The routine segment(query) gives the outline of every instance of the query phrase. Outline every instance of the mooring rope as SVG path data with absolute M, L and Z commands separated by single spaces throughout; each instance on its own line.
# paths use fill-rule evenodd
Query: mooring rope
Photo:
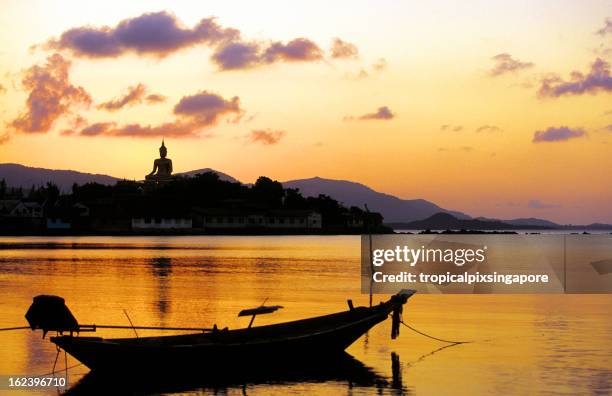
M 49 372 L 49 373 L 33 376 L 36 377 L 43 377 L 54 376 L 55 374 L 55 372 Z M 65 370 L 70 370 L 72 369 L 83 365 L 83 363 L 80 363 L 73 365 L 66 368 Z
M 56 354 L 52 370 L 51 374 L 54 376 L 55 374 L 55 370 L 58 358 L 61 350 L 60 350 L 59 346 L 56 346 L 57 353 Z
M 426 337 L 439 341 L 451 344 L 460 344 L 471 343 L 474 341 L 452 341 L 439 338 L 429 335 L 421 331 L 420 331 L 404 322 L 404 321 L 400 319 L 399 323 L 403 324 L 404 326 L 417 333 Z
M 30 326 L 19 326 L 21 327 L 16 327 L 0 328 L 0 331 L 4 331 L 19 330 L 30 329 Z

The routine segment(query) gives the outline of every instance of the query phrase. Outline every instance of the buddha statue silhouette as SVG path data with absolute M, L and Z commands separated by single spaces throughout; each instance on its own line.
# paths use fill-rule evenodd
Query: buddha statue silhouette
M 145 176 L 145 180 L 157 182 L 162 181 L 167 181 L 172 179 L 172 173 L 173 169 L 172 164 L 172 159 L 166 158 L 167 154 L 167 148 L 165 147 L 164 140 L 162 140 L 162 144 L 159 149 L 160 157 L 154 161 L 153 169 L 151 173 Z

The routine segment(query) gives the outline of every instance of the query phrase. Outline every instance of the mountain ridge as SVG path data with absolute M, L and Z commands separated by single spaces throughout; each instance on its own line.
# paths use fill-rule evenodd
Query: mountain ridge
M 181 176 L 187 176 L 189 177 L 208 172 L 212 172 L 217 174 L 218 175 L 220 180 L 236 183 L 241 183 L 239 180 L 225 173 L 215 170 L 211 168 L 203 168 L 199 169 L 190 171 L 177 173 L 176 175 Z
M 69 191 L 74 183 L 81 184 L 89 182 L 96 182 L 102 184 L 113 184 L 123 179 L 107 175 L 82 172 L 65 169 L 53 169 L 37 167 L 32 167 L 15 163 L 0 163 L 0 179 L 4 179 L 9 187 L 20 188 L 29 188 L 33 185 L 38 186 L 51 182 L 57 185 L 63 191 Z
M 562 225 L 545 220 L 534 218 L 514 219 L 509 221 L 494 219 L 489 219 L 482 217 L 470 219 L 459 219 L 447 213 L 438 213 L 425 219 L 411 222 L 389 223 L 385 223 L 394 229 L 417 230 L 489 230 L 491 231 L 502 230 L 592 230 L 605 231 L 612 230 L 612 224 L 594 223 L 583 225 Z M 521 220 L 526 221 L 526 223 L 520 223 Z
M 462 212 L 445 209 L 432 202 L 422 199 L 403 199 L 383 192 L 379 192 L 364 184 L 347 180 L 329 179 L 316 176 L 312 178 L 290 180 L 281 183 L 287 188 L 298 188 L 306 196 L 316 196 L 320 194 L 328 195 L 349 206 L 356 206 L 362 208 L 366 203 L 370 210 L 381 213 L 387 222 L 394 222 L 411 221 L 425 218 L 436 213 L 443 212 L 450 213 L 460 218 L 472 218 Z
M 0 180 L 5 179 L 8 186 L 18 188 L 29 188 L 33 185 L 38 186 L 51 182 L 57 185 L 61 191 L 69 191 L 74 183 L 83 184 L 90 182 L 94 182 L 107 185 L 112 184 L 125 179 L 103 174 L 82 172 L 66 169 L 53 169 L 37 167 L 33 167 L 15 163 L 0 163 Z M 210 168 L 203 168 L 186 172 L 180 172 L 175 174 L 181 176 L 193 176 L 199 173 L 212 172 L 216 173 L 221 180 L 233 182 L 241 182 L 231 176 Z

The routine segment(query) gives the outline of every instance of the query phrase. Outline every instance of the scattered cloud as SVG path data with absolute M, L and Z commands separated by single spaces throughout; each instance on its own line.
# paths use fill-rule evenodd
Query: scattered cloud
M 548 142 L 553 142 L 566 141 L 570 139 L 584 137 L 588 134 L 582 129 L 573 129 L 566 126 L 562 126 L 558 127 L 549 127 L 548 129 L 535 132 L 533 138 L 532 143 Z
M 549 203 L 546 203 L 536 199 L 532 199 L 534 200 L 529 200 L 528 205 L 529 208 L 536 209 L 549 209 L 558 208 L 562 207 L 562 205 Z
M 88 126 L 88 121 L 83 117 L 81 115 L 77 115 L 71 120 L 70 121 L 71 127 L 75 129 L 79 129 L 85 127 L 87 124 Z
M 461 125 L 457 125 L 445 124 L 440 126 L 440 130 L 443 131 L 448 131 L 459 132 L 463 130 L 465 128 Z
M 234 115 L 233 121 L 238 121 L 244 113 L 240 106 L 240 99 L 236 96 L 228 100 L 217 94 L 211 93 L 207 91 L 201 91 L 194 95 L 183 97 L 175 106 L 173 111 L 175 115 L 190 119 L 197 124 L 201 126 L 208 126 L 215 125 L 219 119 L 225 116 Z
M 386 69 L 387 65 L 387 62 L 385 58 L 379 58 L 372 66 L 373 70 L 377 72 L 380 72 Z
M 344 117 L 344 121 L 357 120 L 389 120 L 394 119 L 396 115 L 386 106 L 380 106 L 375 112 L 371 113 L 367 113 L 357 117 L 352 116 L 348 116 Z
M 360 120 L 389 120 L 394 118 L 395 114 L 386 106 L 383 106 L 378 108 L 376 112 L 367 114 L 365 114 L 359 117 Z
M 495 63 L 494 67 L 488 72 L 493 77 L 508 73 L 512 73 L 535 66 L 532 62 L 523 62 L 513 58 L 510 54 L 506 53 L 501 53 L 491 58 Z
M 602 128 L 602 130 L 608 132 L 612 132 L 612 124 L 610 124 Z
M 90 105 L 92 101 L 90 96 L 83 87 L 73 85 L 69 79 L 69 71 L 71 63 L 59 54 L 54 54 L 48 57 L 44 65 L 34 65 L 25 71 L 22 81 L 22 86 L 30 92 L 26 104 L 27 108 L 21 115 L 11 122 L 11 126 L 19 131 L 28 133 L 37 132 L 48 132 L 59 118 L 70 113 L 73 106 L 78 105 Z
M 603 91 L 612 91 L 612 77 L 610 73 L 610 64 L 601 58 L 597 58 L 591 66 L 589 73 L 585 75 L 577 71 L 572 72 L 570 81 L 565 81 L 557 76 L 548 77 L 542 80 L 538 95 L 541 97 L 559 97 L 565 95 L 578 95 L 586 93 L 594 94 Z
M 165 123 L 158 125 L 142 125 L 138 123 L 123 125 L 119 125 L 113 122 L 103 122 L 93 124 L 82 129 L 78 134 L 81 136 L 93 137 L 98 136 L 123 137 L 155 138 L 163 137 L 184 138 L 189 137 L 193 138 L 198 137 L 206 137 L 206 135 L 201 135 L 200 130 L 204 127 L 200 127 L 196 124 L 179 120 Z
M 201 133 L 206 129 L 217 124 L 223 118 L 230 117 L 232 121 L 239 120 L 243 113 L 238 96 L 227 100 L 219 95 L 205 91 L 201 91 L 196 94 L 183 97 L 175 106 L 173 110 L 175 120 L 157 125 L 143 125 L 136 123 L 121 125 L 114 122 L 99 122 L 81 128 L 77 135 L 85 136 L 140 137 L 146 138 L 157 137 L 173 137 L 177 138 L 190 137 L 207 137 L 211 136 Z
M 508 86 L 511 87 L 516 87 L 526 89 L 533 89 L 536 84 L 528 79 L 526 79 L 521 82 L 513 83 Z
M 436 150 L 439 152 L 459 152 L 468 153 L 474 151 L 474 147 L 470 146 L 462 146 L 458 147 L 450 147 L 452 148 L 444 147 L 440 147 Z
M 288 62 L 305 61 L 315 61 L 323 58 L 323 52 L 315 43 L 308 39 L 304 38 L 297 38 L 285 44 L 281 42 L 274 42 L 265 50 L 263 57 L 269 64 L 280 60 Z
M 222 27 L 212 17 L 201 19 L 194 27 L 187 27 L 172 13 L 165 11 L 142 14 L 137 17 L 122 20 L 115 27 L 105 26 L 100 27 L 88 26 L 76 27 L 63 32 L 59 38 L 50 39 L 44 44 L 44 48 L 61 51 L 69 51 L 73 56 L 91 58 L 112 58 L 131 53 L 162 58 L 186 48 L 203 45 L 213 49 L 211 60 L 220 70 L 242 70 L 280 62 L 310 62 L 322 60 L 325 52 L 312 40 L 302 37 L 285 42 L 277 41 L 245 41 L 238 29 Z M 358 49 L 354 44 L 335 38 L 331 51 L 331 58 L 358 58 Z
M 93 136 L 101 134 L 115 127 L 116 124 L 112 122 L 99 122 L 90 125 L 81 129 L 80 134 L 86 136 Z
M 226 41 L 238 39 L 241 33 L 237 30 L 232 28 L 223 28 L 212 18 L 204 18 L 192 28 L 184 27 L 174 14 L 164 11 L 151 13 L 146 13 L 137 17 L 125 19 L 120 22 L 114 27 L 94 27 L 88 26 L 73 28 L 66 31 L 57 39 L 48 40 L 45 47 L 56 50 L 69 50 L 73 55 L 81 57 L 98 58 L 116 57 L 130 52 L 142 55 L 149 55 L 157 57 L 164 57 L 179 50 L 196 45 L 201 44 L 212 46 Z
M 109 111 L 116 111 L 126 106 L 141 103 L 146 93 L 146 88 L 143 84 L 139 83 L 138 85 L 128 87 L 127 92 L 123 95 L 110 101 L 104 102 L 98 105 L 97 108 Z
M 159 94 L 150 94 L 145 97 L 145 101 L 149 104 L 155 104 L 165 102 L 167 99 L 167 97 L 163 95 Z
M 361 68 L 357 74 L 353 75 L 348 74 L 348 77 L 357 80 L 359 80 L 370 77 L 373 74 L 380 74 L 385 70 L 387 66 L 387 62 L 385 58 L 380 58 L 374 63 L 373 63 L 369 69 L 365 68 Z
M 369 77 L 370 74 L 364 69 L 363 68 L 353 77 L 358 80 L 363 79 Z
M 252 130 L 248 136 L 248 140 L 252 143 L 259 143 L 265 145 L 274 145 L 278 143 L 284 136 L 287 132 L 280 130 L 274 130 L 266 129 L 264 130 Z
M 251 122 L 260 114 L 256 112 L 257 113 L 255 113 L 245 116 L 244 122 L 247 123 Z
M 495 125 L 483 125 L 474 130 L 477 132 L 501 132 L 502 130 L 501 128 Z
M 603 36 L 605 36 L 608 34 L 612 34 L 612 18 L 606 18 L 606 20 L 604 22 L 604 26 L 600 29 L 596 31 L 596 34 Z
M 4 132 L 6 133 L 0 134 L 0 145 L 7 143 L 10 139 L 11 136 L 10 135 L 8 132 Z
M 211 57 L 212 61 L 217 65 L 220 70 L 233 70 L 248 69 L 278 62 L 305 62 L 323 60 L 323 52 L 315 42 L 305 38 L 297 38 L 285 44 L 281 42 L 273 42 L 265 45 L 261 43 L 235 41 L 218 47 Z
M 69 136 L 75 134 L 77 130 L 84 128 L 89 125 L 88 121 L 83 117 L 79 115 L 76 115 L 73 119 L 69 120 L 69 123 L 70 127 L 66 129 L 61 130 L 60 133 L 61 136 Z
M 601 42 L 595 49 L 594 47 L 592 51 L 596 56 L 603 57 L 607 57 L 611 55 L 612 55 L 612 45 L 611 47 L 609 43 Z
M 331 57 L 334 58 L 355 59 L 359 58 L 359 54 L 358 49 L 354 44 L 344 41 L 339 38 L 334 38 L 331 49 Z
M 261 61 L 261 51 L 259 45 L 256 43 L 231 42 L 223 46 L 219 47 L 211 57 L 212 61 L 222 70 L 228 70 L 247 69 L 257 66 Z

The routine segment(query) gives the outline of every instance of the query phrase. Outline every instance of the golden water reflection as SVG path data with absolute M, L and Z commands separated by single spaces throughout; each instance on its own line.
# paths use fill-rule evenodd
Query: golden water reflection
M 134 324 L 156 326 L 227 326 L 234 328 L 246 326 L 249 318 L 237 318 L 238 310 L 267 302 L 286 306 L 275 314 L 258 317 L 255 324 L 272 323 L 319 315 L 346 309 L 346 298 L 352 298 L 357 306 L 367 304 L 368 296 L 360 294 L 359 236 L 202 237 L 101 237 L 39 238 L 0 238 L 0 327 L 24 325 L 23 316 L 33 296 L 44 293 L 62 295 L 80 323 L 128 324 L 123 309 L 127 311 Z M 445 339 L 472 340 L 476 342 L 442 349 L 445 345 L 402 329 L 399 339 L 390 340 L 390 322 L 379 325 L 347 350 L 362 364 L 384 380 L 361 384 L 348 378 L 336 378 L 274 382 L 256 381 L 245 384 L 229 384 L 223 391 L 232 394 L 362 394 L 380 393 L 385 394 L 612 394 L 612 295 L 415 295 L 404 310 L 405 320 L 418 329 Z M 0 362 L 0 374 L 40 374 L 49 372 L 55 357 L 55 348 L 37 332 L 1 332 L 3 350 Z M 88 371 L 82 366 L 69 371 L 71 383 Z M 106 331 L 98 333 L 104 336 L 133 336 L 132 331 Z M 212 391 L 204 385 L 197 385 L 193 392 Z M 184 388 L 180 394 L 192 393 Z M 386 296 L 375 296 L 376 302 Z

